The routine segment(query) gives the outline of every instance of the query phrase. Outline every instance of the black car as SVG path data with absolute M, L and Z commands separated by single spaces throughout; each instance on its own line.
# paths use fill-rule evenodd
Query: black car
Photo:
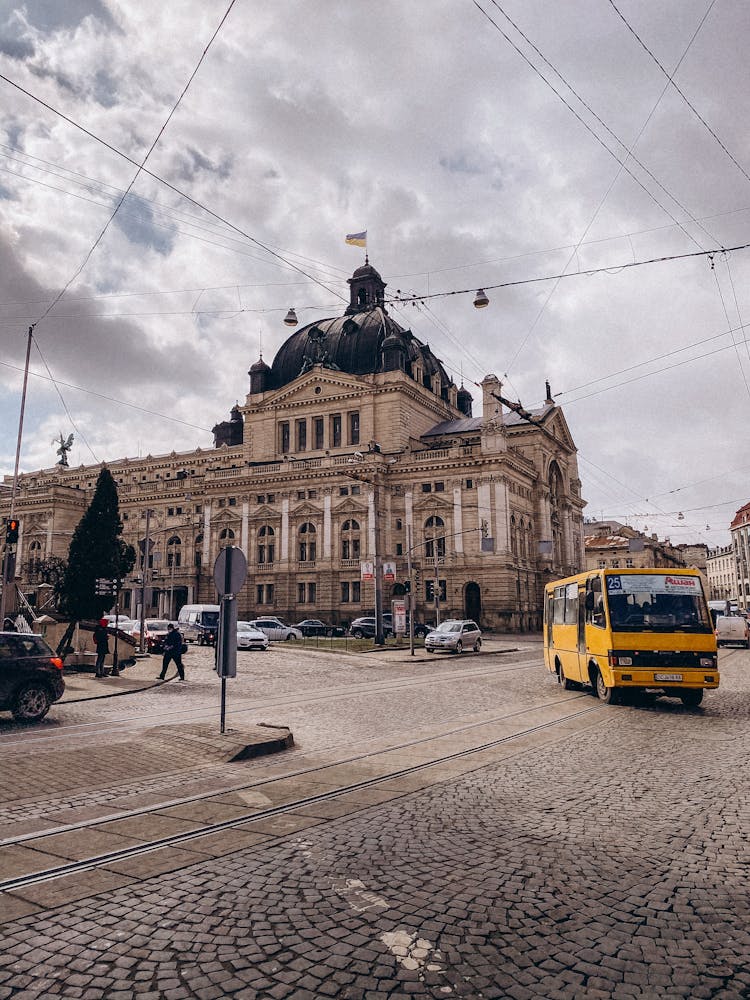
M 376 618 L 373 616 L 365 616 L 356 619 L 352 622 L 349 629 L 350 635 L 356 638 L 374 638 L 376 635 Z M 383 633 L 386 638 L 393 636 L 392 623 L 386 622 L 386 617 L 384 614 L 383 619 Z
M 63 662 L 39 635 L 23 633 L 0 632 L 0 710 L 11 711 L 18 721 L 38 721 L 46 715 L 52 703 L 62 697 L 65 687 L 63 676 Z
M 301 631 L 304 637 L 315 636 L 339 636 L 344 635 L 345 631 L 343 627 L 331 625 L 315 619 L 306 619 L 293 626 Z

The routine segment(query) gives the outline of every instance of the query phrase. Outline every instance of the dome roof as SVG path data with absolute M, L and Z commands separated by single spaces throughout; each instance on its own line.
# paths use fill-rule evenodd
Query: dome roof
M 258 361 L 253 364 L 250 368 L 248 374 L 252 375 L 253 373 L 257 373 L 262 372 L 266 373 L 271 371 L 271 367 L 266 364 L 261 356 Z
M 442 365 L 429 348 L 397 323 L 388 313 L 383 302 L 384 282 L 375 268 L 368 263 L 355 270 L 350 280 L 350 303 L 342 316 L 316 321 L 297 330 L 286 340 L 277 353 L 266 381 L 266 389 L 279 389 L 316 364 L 358 376 L 383 372 L 383 346 L 401 345 L 406 358 L 406 371 L 414 378 L 420 377 L 424 385 L 432 389 L 432 376 L 438 374 L 440 378 L 440 394 L 446 393 L 451 382 Z

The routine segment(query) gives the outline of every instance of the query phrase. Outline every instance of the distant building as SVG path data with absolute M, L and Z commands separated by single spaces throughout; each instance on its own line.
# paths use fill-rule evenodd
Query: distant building
M 237 599 L 241 619 L 273 614 L 295 621 L 311 616 L 343 623 L 374 610 L 374 565 L 381 562 L 384 604 L 403 594 L 410 560 L 417 617 L 432 623 L 436 616 L 476 618 L 486 628 L 527 630 L 540 627 L 544 584 L 583 569 L 583 507 L 575 446 L 562 412 L 547 390 L 544 404 L 528 414 L 503 404 L 501 381 L 488 374 L 480 385 L 482 416 L 473 416 L 471 392 L 455 384 L 434 352 L 388 314 L 381 275 L 367 262 L 349 278 L 350 301 L 343 315 L 311 323 L 292 333 L 269 364 L 260 359 L 249 368 L 249 395 L 213 428 L 215 448 L 107 462 L 118 488 L 124 539 L 146 556 L 146 614 L 174 619 L 183 603 L 215 602 L 214 563 L 222 546 L 241 547 L 249 566 L 248 580 Z M 101 466 L 56 467 L 21 475 L 15 511 L 21 522 L 16 584 L 33 592 L 40 581 L 40 568 L 50 556 L 66 557 L 72 533 L 90 501 Z M 135 615 L 142 595 L 137 571 L 123 585 L 122 608 Z M 8 513 L 8 498 L 0 493 L 0 515 Z
M 584 523 L 585 565 L 586 570 L 664 567 L 680 568 L 685 565 L 682 553 L 667 540 L 660 541 L 655 534 L 648 536 L 617 521 Z
M 737 601 L 737 584 L 736 563 L 733 544 L 709 550 L 707 559 L 706 574 L 709 585 L 709 599 Z
M 738 606 L 743 609 L 750 609 L 750 502 L 737 511 L 730 525 L 735 563 L 735 571 L 737 586 L 737 598 Z
M 707 569 L 707 562 L 709 551 L 709 547 L 704 543 L 689 544 L 687 543 L 681 543 L 675 546 L 675 550 L 680 554 L 683 562 L 686 567 L 699 569 L 705 576 Z

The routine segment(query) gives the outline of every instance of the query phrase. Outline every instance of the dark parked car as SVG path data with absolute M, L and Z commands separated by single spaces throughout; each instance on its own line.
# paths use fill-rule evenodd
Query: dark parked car
M 350 635 L 356 638 L 374 638 L 376 634 L 376 618 L 373 616 L 365 616 L 356 619 L 352 622 L 349 629 Z M 387 623 L 383 615 L 383 632 L 385 637 L 389 637 L 393 635 L 392 625 Z
M 294 627 L 300 630 L 305 637 L 312 636 L 341 636 L 345 634 L 345 629 L 340 626 L 331 625 L 315 619 L 306 619 L 296 624 Z
M 0 632 L 0 710 L 9 710 L 18 721 L 34 721 L 42 719 L 47 713 L 52 703 L 62 697 L 65 687 L 63 676 L 63 662 L 40 636 L 33 634 Z

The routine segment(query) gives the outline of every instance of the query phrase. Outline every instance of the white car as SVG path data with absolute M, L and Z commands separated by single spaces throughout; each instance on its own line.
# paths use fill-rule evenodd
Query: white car
M 254 649 L 267 650 L 270 641 L 267 635 L 255 627 L 252 623 L 243 621 L 237 621 L 237 649 Z
M 272 616 L 268 616 L 250 621 L 249 624 L 263 632 L 270 640 L 275 641 L 293 640 L 302 639 L 303 635 L 300 629 L 286 624 L 279 619 Z
M 466 647 L 471 647 L 475 652 L 479 652 L 482 642 L 480 629 L 473 620 L 446 620 L 425 637 L 425 649 L 430 652 L 435 652 L 442 650 L 460 653 Z

